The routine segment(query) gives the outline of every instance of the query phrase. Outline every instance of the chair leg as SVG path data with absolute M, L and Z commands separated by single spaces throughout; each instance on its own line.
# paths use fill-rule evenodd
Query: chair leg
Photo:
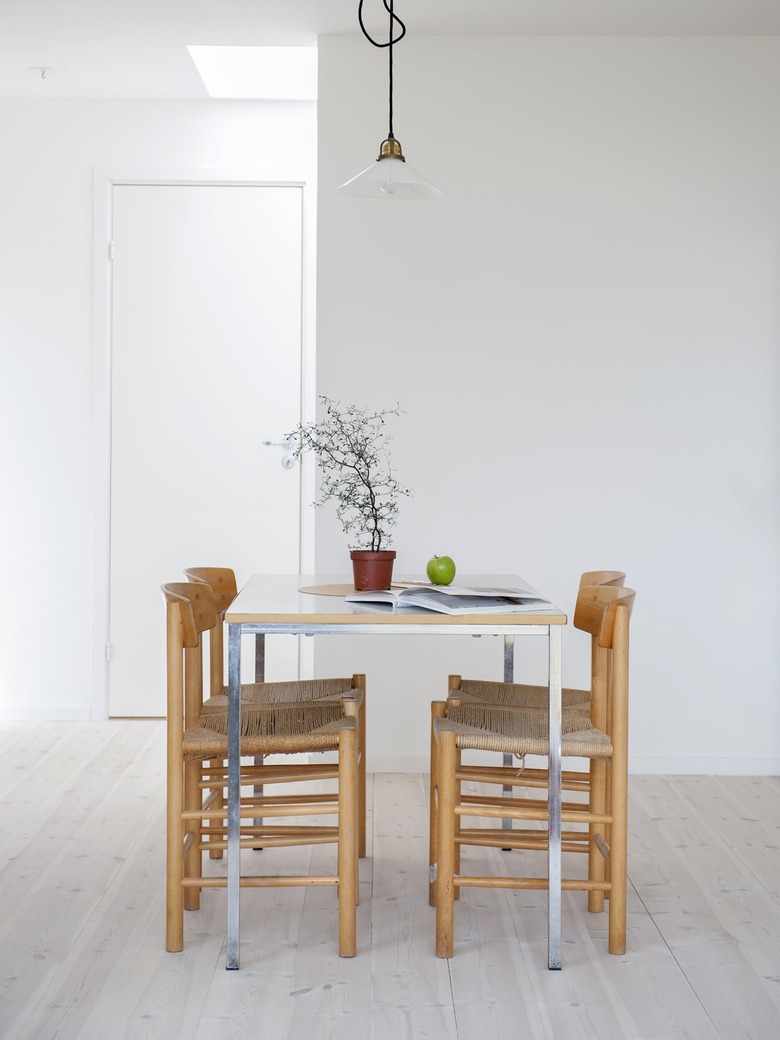
M 597 836 L 606 841 L 606 824 L 591 824 L 589 826 L 588 866 L 588 880 L 593 881 L 603 881 L 606 877 L 606 861 L 595 840 Z M 606 799 L 606 760 L 590 759 L 590 785 L 589 804 L 592 812 L 601 814 L 605 813 Z M 594 913 L 604 911 L 604 891 L 588 891 L 588 910 Z
M 367 770 L 366 747 L 366 674 L 355 674 L 353 678 L 353 685 L 363 690 L 363 700 L 358 716 L 358 790 L 358 854 L 361 859 L 366 856 L 367 841 L 366 830 L 366 776 Z
M 430 770 L 430 802 L 429 825 L 429 906 L 436 906 L 436 887 L 438 823 L 438 744 L 434 732 L 434 722 L 436 718 L 444 717 L 446 712 L 446 703 L 441 701 L 432 701 L 431 706 Z
M 610 844 L 610 879 L 609 902 L 608 946 L 610 954 L 624 954 L 626 949 L 626 899 L 627 877 L 627 755 L 616 756 L 612 759 L 611 778 L 612 782 Z
M 612 688 L 612 656 L 605 650 L 599 646 L 595 635 L 593 639 L 592 674 L 592 689 L 593 695 L 591 721 L 596 728 L 606 733 L 612 733 L 612 698 L 608 693 Z M 603 763 L 604 803 L 602 811 L 608 814 L 612 811 L 612 796 L 610 792 L 612 785 L 609 776 L 613 761 L 607 758 Z M 610 841 L 609 824 L 605 824 L 601 833 L 608 847 Z M 605 859 L 601 880 L 609 881 L 609 863 Z M 599 909 L 603 909 L 603 901 L 608 898 L 608 892 L 604 892 L 597 902 Z M 590 898 L 588 905 L 590 910 L 591 904 Z M 594 763 L 591 759 L 592 770 Z
M 612 783 L 611 779 L 612 759 L 606 760 L 605 781 L 606 792 L 605 801 L 605 811 L 611 818 L 612 812 Z M 611 831 L 612 823 L 605 824 L 605 839 L 608 846 L 611 847 Z M 605 880 L 611 881 L 610 866 L 610 862 L 605 862 Z M 609 899 L 609 892 L 605 892 L 605 898 Z M 607 732 L 612 732 L 608 728 Z
M 171 952 L 180 952 L 183 948 L 183 891 L 182 887 L 183 867 L 183 766 L 180 758 L 169 750 L 167 788 L 167 851 L 166 874 L 166 951 Z
M 461 854 L 461 846 L 458 840 L 461 828 L 461 817 L 457 814 L 454 819 L 454 856 L 453 867 L 455 875 L 460 872 Z M 460 707 L 462 700 L 456 696 L 456 692 L 460 689 L 461 677 L 457 675 L 450 675 L 450 693 L 447 704 Z M 462 791 L 462 785 L 460 781 L 456 781 L 455 792 L 455 804 L 460 804 Z M 462 752 L 458 749 L 456 753 L 455 769 L 456 773 L 460 771 L 462 763 Z M 460 897 L 460 887 L 455 887 L 453 891 L 453 899 L 457 901 Z
M 439 732 L 438 775 L 438 807 L 436 921 L 436 957 L 449 958 L 453 953 L 455 835 L 455 808 L 457 751 L 454 732 Z
M 454 825 L 453 846 L 453 869 L 455 874 L 459 874 L 461 865 L 461 846 L 458 840 L 460 834 L 462 823 L 462 819 L 460 815 L 455 815 L 453 821 Z M 456 779 L 455 782 L 455 790 L 453 804 L 458 804 L 461 802 L 462 790 L 462 782 Z M 462 752 L 457 749 L 455 764 L 455 776 L 460 771 L 462 763 Z M 460 897 L 460 889 L 456 886 L 453 890 L 453 899 L 457 901 Z
M 193 839 L 184 859 L 184 876 L 191 878 L 200 878 L 202 874 L 202 855 L 200 847 L 202 820 L 189 820 L 184 828 L 185 835 L 192 834 Z M 198 811 L 202 806 L 202 796 L 199 786 L 201 767 L 200 761 L 186 761 L 184 767 L 184 807 L 190 811 Z M 200 909 L 200 887 L 187 887 L 184 892 L 184 907 L 187 911 Z
M 611 800 L 610 861 L 609 950 L 611 954 L 624 954 L 626 947 L 627 828 L 628 762 L 628 616 L 625 611 L 618 610 L 615 622 L 615 640 L 622 648 L 620 653 L 615 649 L 612 662 L 612 681 L 614 691 L 611 716 L 613 751 L 610 773 Z
M 353 957 L 356 953 L 356 906 L 358 899 L 358 774 L 357 727 L 341 730 L 339 745 L 339 781 L 338 853 L 339 938 L 339 957 Z
M 613 778 L 612 819 L 610 853 L 610 888 L 608 933 L 609 937 L 609 953 L 614 954 L 624 954 L 626 949 L 626 899 L 627 877 L 627 777 L 623 770 L 617 770 L 614 761 L 612 768 Z
M 225 804 L 222 788 L 216 789 L 216 796 L 212 804 L 212 809 L 224 808 L 225 812 L 225 819 L 227 816 L 227 810 Z M 226 765 L 226 760 L 220 759 L 206 761 L 203 765 L 210 769 L 218 769 Z M 224 858 L 224 849 L 210 848 L 209 853 L 209 859 L 220 859 Z

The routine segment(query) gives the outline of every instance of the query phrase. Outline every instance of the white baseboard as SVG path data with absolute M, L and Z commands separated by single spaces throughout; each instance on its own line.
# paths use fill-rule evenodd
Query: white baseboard
M 429 773 L 429 761 L 427 757 L 399 756 L 390 756 L 372 755 L 369 746 L 367 761 L 367 771 L 374 773 Z
M 780 775 L 780 758 L 766 757 L 739 757 L 633 756 L 629 763 L 629 771 L 633 774 L 656 775 L 718 775 L 722 776 L 739 775 L 774 776 Z

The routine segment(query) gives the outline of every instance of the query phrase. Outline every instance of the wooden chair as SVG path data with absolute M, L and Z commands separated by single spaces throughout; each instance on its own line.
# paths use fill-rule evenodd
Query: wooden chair
M 242 721 L 242 756 L 333 751 L 338 755 L 337 765 L 241 765 L 241 788 L 257 784 L 260 775 L 264 785 L 338 778 L 338 793 L 302 793 L 241 796 L 241 848 L 337 843 L 337 871 L 334 875 L 308 876 L 241 875 L 241 885 L 253 887 L 336 885 L 339 899 L 339 955 L 349 957 L 356 953 L 358 792 L 357 731 L 362 689 L 351 690 L 310 704 L 292 699 L 254 704 Z M 181 582 L 162 586 L 167 608 L 168 769 L 167 776 L 167 888 L 166 949 L 173 952 L 183 949 L 183 909 L 198 909 L 202 888 L 226 887 L 226 877 L 202 875 L 203 852 L 227 848 L 227 826 L 223 798 L 227 785 L 227 740 L 218 711 L 203 711 L 202 636 L 219 623 L 215 599 L 209 584 Z M 317 820 L 305 823 L 306 817 L 337 816 L 337 825 L 324 826 Z M 251 819 L 262 813 L 263 821 L 259 827 Z
M 359 857 L 366 856 L 366 707 L 365 700 L 366 678 L 363 673 L 349 678 L 335 678 L 296 680 L 286 682 L 242 684 L 242 704 L 244 713 L 251 712 L 253 705 L 271 704 L 281 699 L 306 703 L 332 697 L 358 687 L 364 692 L 359 700 L 358 723 L 358 749 Z M 189 581 L 208 584 L 214 594 L 218 622 L 209 633 L 209 696 L 204 703 L 204 711 L 221 715 L 226 726 L 227 715 L 227 687 L 225 683 L 224 650 L 224 615 L 238 593 L 235 573 L 231 568 L 211 567 L 192 567 L 183 571 Z M 212 856 L 217 857 L 221 853 L 213 851 Z
M 461 787 L 465 781 L 526 787 L 526 773 L 514 767 L 468 767 L 460 762 L 463 750 L 487 750 L 519 756 L 548 754 L 548 716 L 545 708 L 459 703 L 453 696 L 433 723 L 438 760 L 436 861 L 431 870 L 436 882 L 436 956 L 452 957 L 454 900 L 456 891 L 465 886 L 540 889 L 549 887 L 547 878 L 467 876 L 460 868 L 458 850 L 470 844 L 484 847 L 547 850 L 548 832 L 540 829 L 464 828 L 465 816 L 547 823 L 547 798 L 491 797 L 482 793 L 463 795 Z M 562 756 L 587 758 L 603 764 L 610 761 L 608 810 L 606 785 L 592 783 L 589 803 L 569 802 L 563 804 L 562 822 L 576 828 L 562 832 L 563 851 L 588 853 L 588 879 L 564 878 L 563 889 L 589 891 L 589 910 L 603 909 L 603 894 L 609 894 L 609 953 L 625 953 L 629 622 L 635 595 L 633 590 L 611 586 L 581 588 L 574 617 L 574 626 L 592 635 L 606 658 L 605 698 L 611 709 L 609 728 L 597 728 L 587 716 L 569 712 L 563 719 Z M 611 870 L 607 879 L 604 867 L 608 860 Z M 612 827 L 607 841 L 606 825 Z
M 546 710 L 548 703 L 548 690 L 546 686 L 481 680 L 464 679 L 459 675 L 449 675 L 448 680 L 448 698 L 459 704 L 481 704 L 507 709 L 533 707 Z M 562 693 L 562 708 L 565 721 L 569 716 L 589 718 L 597 728 L 606 729 L 609 725 L 606 687 L 608 660 L 596 637 L 591 637 L 591 689 L 563 688 Z M 429 822 L 429 865 L 436 863 L 437 819 L 438 756 L 432 721 L 446 714 L 446 704 L 435 700 L 432 704 L 430 809 Z M 588 773 L 569 769 L 562 774 L 562 789 L 589 797 L 591 783 L 606 785 L 608 772 L 600 762 L 593 760 Z M 584 572 L 580 578 L 577 597 L 577 605 L 586 590 L 594 586 L 623 587 L 626 575 L 623 571 L 600 570 Z M 547 786 L 547 770 L 543 768 L 524 769 L 524 785 L 542 788 Z M 431 882 L 429 892 L 429 904 L 435 906 L 436 884 Z M 503 767 L 511 767 L 513 756 L 507 753 L 503 759 Z M 505 794 L 510 795 L 511 786 L 506 785 Z

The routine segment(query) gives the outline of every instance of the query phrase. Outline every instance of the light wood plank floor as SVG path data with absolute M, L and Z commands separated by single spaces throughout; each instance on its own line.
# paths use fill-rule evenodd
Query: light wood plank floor
M 564 970 L 547 972 L 545 893 L 466 890 L 456 909 L 456 955 L 448 963 L 433 956 L 433 912 L 427 905 L 427 788 L 421 775 L 378 774 L 371 780 L 369 857 L 362 862 L 358 957 L 342 961 L 336 954 L 336 899 L 333 889 L 245 890 L 242 896 L 242 966 L 239 972 L 224 971 L 224 891 L 205 892 L 202 910 L 186 914 L 184 953 L 164 952 L 164 725 L 158 722 L 6 724 L 0 729 L 0 1036 L 5 1040 L 213 1040 L 266 1037 L 270 1040 L 398 1040 L 488 1040 L 518 1036 L 535 1040 L 770 1040 L 780 1036 L 780 778 L 632 777 L 627 954 L 618 958 L 607 955 L 605 915 L 588 915 L 581 892 L 564 896 Z M 285 870 L 324 869 L 332 849 L 253 852 Z M 486 869 L 507 870 L 508 857 L 529 854 L 468 850 L 468 857 L 489 856 Z

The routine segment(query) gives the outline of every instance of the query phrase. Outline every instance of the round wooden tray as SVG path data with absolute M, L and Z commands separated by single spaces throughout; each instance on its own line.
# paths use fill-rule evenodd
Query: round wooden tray
M 354 585 L 346 583 L 342 584 L 324 585 L 303 587 L 299 589 L 299 592 L 313 595 L 328 596 L 343 598 L 347 595 L 355 591 Z

